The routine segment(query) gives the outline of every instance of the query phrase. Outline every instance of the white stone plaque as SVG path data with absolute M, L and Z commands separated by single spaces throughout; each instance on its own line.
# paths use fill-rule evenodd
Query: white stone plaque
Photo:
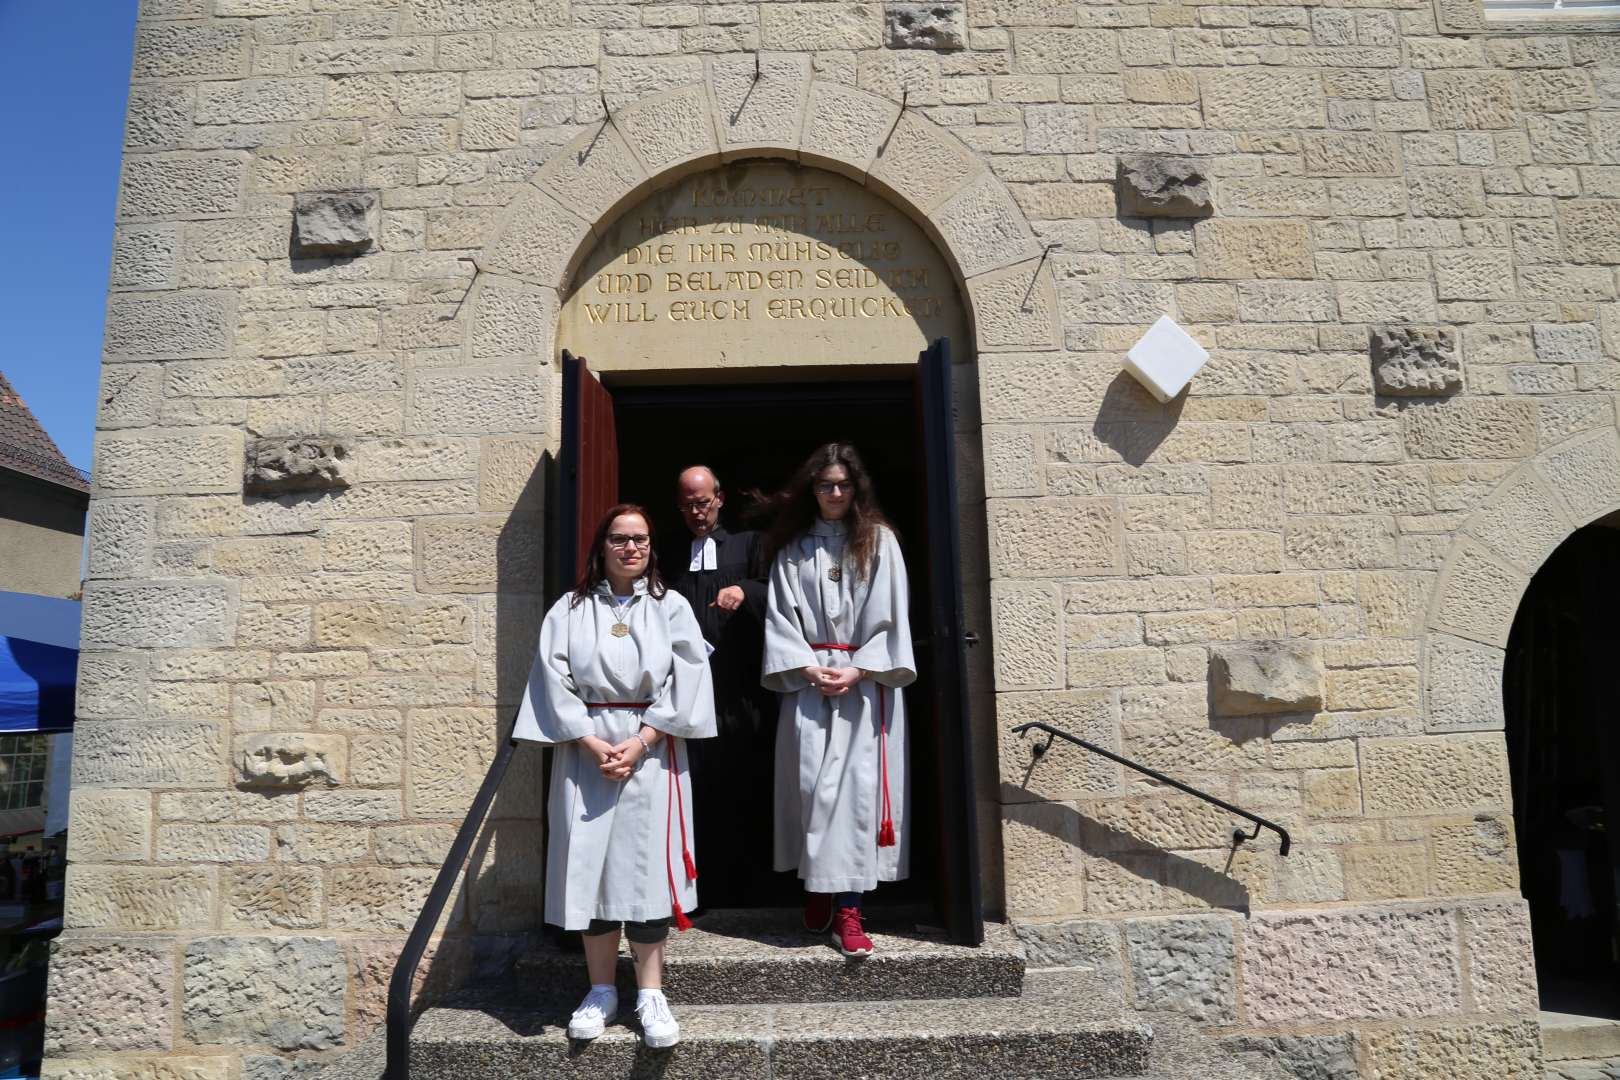
M 1207 361 L 1209 353 L 1167 315 L 1162 315 L 1128 352 L 1124 366 L 1159 402 L 1166 402 L 1181 392 Z

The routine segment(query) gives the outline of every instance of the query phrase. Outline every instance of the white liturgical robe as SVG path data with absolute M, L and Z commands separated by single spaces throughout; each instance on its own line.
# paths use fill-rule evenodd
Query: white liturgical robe
M 591 919 L 643 921 L 671 917 L 673 902 L 685 911 L 697 906 L 696 884 L 687 876 L 683 851 L 693 853 L 693 816 L 685 739 L 712 737 L 716 731 L 708 651 L 688 602 L 673 590 L 654 598 L 641 578 L 623 616 L 630 633 L 615 637 L 615 603 L 605 583 L 575 607 L 568 593 L 547 612 L 513 737 L 559 746 L 553 762 L 548 805 L 549 828 L 545 904 L 545 921 L 569 929 L 584 929 Z M 625 781 L 604 778 L 593 756 L 572 741 L 593 734 L 614 745 L 632 737 L 645 724 L 664 733 Z M 647 709 L 623 707 L 648 702 Z
M 871 890 L 878 882 L 904 879 L 909 872 L 909 778 L 905 707 L 901 689 L 916 679 L 909 623 L 907 578 L 897 539 L 884 528 L 864 581 L 846 552 L 847 528 L 840 522 L 818 521 L 808 532 L 789 543 L 775 558 L 769 583 L 763 684 L 782 695 L 775 763 L 775 870 L 796 870 L 808 891 L 829 893 Z M 844 696 L 826 697 L 806 680 L 800 669 L 811 665 L 860 668 L 869 673 Z M 895 843 L 879 845 L 886 774 Z

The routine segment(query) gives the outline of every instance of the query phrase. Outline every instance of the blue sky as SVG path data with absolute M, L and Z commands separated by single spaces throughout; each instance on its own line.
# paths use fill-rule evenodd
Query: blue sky
M 72 463 L 89 469 L 110 254 L 137 0 L 98 0 L 70 4 L 57 0 L 0 0 L 0 121 L 9 148 L 0 171 L 0 207 L 5 213 L 5 252 L 0 271 L 0 367 Z

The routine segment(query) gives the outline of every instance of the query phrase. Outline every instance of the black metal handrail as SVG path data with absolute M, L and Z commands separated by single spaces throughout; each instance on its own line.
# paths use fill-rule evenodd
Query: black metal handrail
M 1020 734 L 1033 728 L 1046 732 L 1049 737 L 1045 743 L 1033 747 L 1033 753 L 1038 757 L 1049 749 L 1053 737 L 1061 738 L 1108 759 L 1254 823 L 1255 829 L 1247 834 L 1240 828 L 1234 830 L 1234 845 L 1258 838 L 1261 828 L 1270 829 L 1280 837 L 1279 855 L 1288 856 L 1291 846 L 1291 839 L 1286 829 L 1268 820 L 1114 752 L 1042 721 L 1031 721 L 1012 728 L 1013 734 Z
M 396 963 L 390 980 L 386 1011 L 386 1063 L 383 1080 L 409 1080 L 411 997 L 416 971 L 438 921 L 507 770 L 517 745 L 515 740 L 507 739 L 502 742 L 455 838 Z

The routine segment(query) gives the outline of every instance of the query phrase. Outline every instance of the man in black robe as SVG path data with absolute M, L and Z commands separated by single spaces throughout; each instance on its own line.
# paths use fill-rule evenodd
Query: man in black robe
M 677 487 L 678 508 L 691 536 L 691 544 L 674 546 L 663 563 L 669 585 L 689 601 L 709 645 L 719 737 L 689 742 L 700 869 L 700 896 L 704 907 L 750 906 L 765 903 L 770 886 L 773 754 L 776 719 L 775 697 L 761 688 L 760 672 L 767 587 L 761 536 L 753 531 L 730 532 L 719 522 L 725 495 L 712 471 L 699 464 L 681 472 Z

